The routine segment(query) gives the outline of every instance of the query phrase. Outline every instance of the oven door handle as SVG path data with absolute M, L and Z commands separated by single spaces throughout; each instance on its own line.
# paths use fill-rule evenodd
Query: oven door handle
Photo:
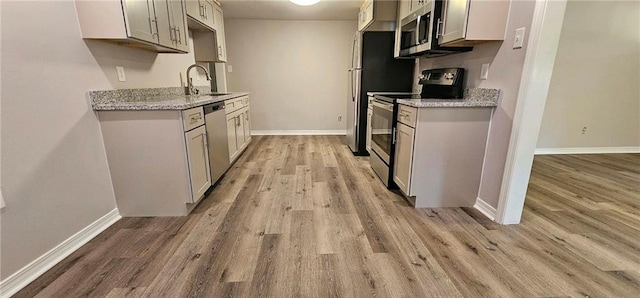
M 393 127 L 392 130 L 392 144 L 394 144 L 395 145 L 397 141 L 397 131 L 396 127 Z
M 393 111 L 393 104 L 384 104 L 374 100 L 372 103 L 373 106 L 376 107 L 389 111 Z

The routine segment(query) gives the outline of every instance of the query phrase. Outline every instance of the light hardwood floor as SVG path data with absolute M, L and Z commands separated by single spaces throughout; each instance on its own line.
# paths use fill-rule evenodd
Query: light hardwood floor
M 522 224 L 514 226 L 498 226 L 470 208 L 414 209 L 398 194 L 386 190 L 371 170 L 366 157 L 354 157 L 344 143 L 343 136 L 256 136 L 247 151 L 227 174 L 218 187 L 186 218 L 126 218 L 117 223 L 18 293 L 16 297 L 299 297 L 546 297 L 550 296 L 597 297 L 640 297 L 640 154 L 536 156 Z

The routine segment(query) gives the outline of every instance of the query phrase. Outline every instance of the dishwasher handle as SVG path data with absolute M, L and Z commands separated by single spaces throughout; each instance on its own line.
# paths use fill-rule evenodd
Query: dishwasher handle
M 204 106 L 204 113 L 205 115 L 211 113 L 222 110 L 226 109 L 225 108 L 224 102 L 219 102 L 221 103 L 217 103 L 209 104 Z

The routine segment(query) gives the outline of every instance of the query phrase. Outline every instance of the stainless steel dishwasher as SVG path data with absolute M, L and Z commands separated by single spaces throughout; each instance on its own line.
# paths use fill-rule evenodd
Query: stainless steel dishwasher
M 204 106 L 205 122 L 207 134 L 210 168 L 212 183 L 213 184 L 217 182 L 230 166 L 227 132 L 227 123 L 225 115 L 225 106 L 224 102 L 219 102 L 217 103 L 209 104 Z

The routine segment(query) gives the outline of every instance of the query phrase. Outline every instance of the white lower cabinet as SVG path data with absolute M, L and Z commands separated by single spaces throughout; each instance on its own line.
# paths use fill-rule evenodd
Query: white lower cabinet
M 247 146 L 251 140 L 249 99 L 247 95 L 243 97 L 232 99 L 225 102 L 225 110 L 227 122 L 227 130 L 229 154 L 230 162 L 234 162 Z
M 212 184 L 210 171 L 210 167 L 208 151 L 207 136 L 205 126 L 203 125 L 185 133 L 185 137 L 188 161 L 189 169 L 189 173 L 192 192 L 192 202 L 196 202 L 199 198 L 203 197 L 204 194 Z
M 396 127 L 396 139 L 393 172 L 393 180 L 402 192 L 416 208 L 427 207 L 431 208 L 444 207 L 472 207 L 477 199 L 492 108 L 415 108 L 399 104 Z
M 411 174 L 413 154 L 415 129 L 404 124 L 398 122 L 396 134 L 397 134 L 396 149 L 393 179 L 403 193 L 407 195 L 410 195 Z
M 244 141 L 245 147 L 248 145 L 251 139 L 251 133 L 250 114 L 250 110 L 248 106 L 244 109 L 243 115 L 243 119 L 244 125 L 243 123 L 244 133 Z
M 237 115 L 232 115 L 228 114 L 230 115 L 226 115 L 227 123 L 227 133 L 229 153 L 229 157 L 230 161 L 234 161 L 239 151 L 239 148 L 237 142 L 237 135 L 236 131 L 237 131 L 238 122 Z
M 121 215 L 127 217 L 162 216 L 183 216 L 188 214 L 202 198 L 211 185 L 207 138 L 202 106 L 187 110 L 103 111 L 98 113 L 118 209 Z

